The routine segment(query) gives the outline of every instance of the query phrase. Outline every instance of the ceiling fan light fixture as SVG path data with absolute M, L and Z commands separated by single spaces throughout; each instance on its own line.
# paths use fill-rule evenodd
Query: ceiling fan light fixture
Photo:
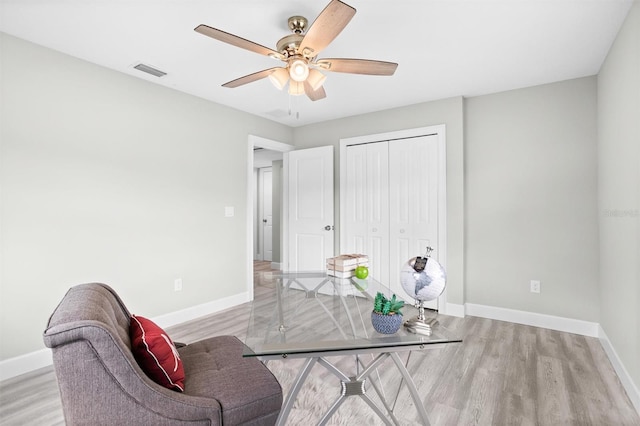
M 309 75 L 309 68 L 307 64 L 304 60 L 300 59 L 294 59 L 289 65 L 289 73 L 291 78 L 297 82 L 302 82 L 306 80 Z
M 274 67 L 255 72 L 225 83 L 222 87 L 235 88 L 268 77 L 274 86 L 281 90 L 289 83 L 288 93 L 295 96 L 304 94 L 313 102 L 327 97 L 323 85 L 326 78 L 322 71 L 355 74 L 389 76 L 394 74 L 398 64 L 384 61 L 346 58 L 318 59 L 318 54 L 326 48 L 345 28 L 356 13 L 356 9 L 340 0 L 329 0 L 329 4 L 321 12 L 309 28 L 307 19 L 301 16 L 290 16 L 288 23 L 292 33 L 278 40 L 275 50 L 219 29 L 202 24 L 193 29 L 199 33 L 224 43 L 262 55 L 277 59 L 285 63 L 284 67 Z
M 269 79 L 274 86 L 279 90 L 283 89 L 289 80 L 289 74 L 285 68 L 278 68 L 273 72 L 269 75 Z
M 310 69 L 309 71 L 309 75 L 307 79 L 307 81 L 313 89 L 315 91 L 319 89 L 323 84 L 326 79 L 326 76 L 319 71 L 315 69 Z
M 304 87 L 304 83 L 293 80 L 292 79 L 289 83 L 289 88 L 288 92 L 290 95 L 297 96 L 305 94 Z

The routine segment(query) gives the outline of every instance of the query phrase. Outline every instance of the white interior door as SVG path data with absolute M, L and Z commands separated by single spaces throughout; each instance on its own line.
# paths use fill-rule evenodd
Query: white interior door
M 288 200 L 287 211 L 287 263 L 283 269 L 290 271 L 321 271 L 326 269 L 326 259 L 333 256 L 334 242 L 334 221 L 333 146 L 331 146 L 292 151 L 286 154 L 284 159 L 286 178 L 288 185 L 287 196 Z
M 400 270 L 403 264 L 411 258 L 426 253 L 426 247 L 430 246 L 435 250 L 434 257 L 439 253 L 438 240 L 438 163 L 438 135 L 431 135 L 394 141 L 389 144 L 389 173 L 390 255 L 390 284 L 393 291 L 398 294 L 404 294 L 400 282 Z M 429 307 L 437 310 L 437 301 L 432 301 Z
M 272 167 L 259 168 L 260 195 L 259 212 L 258 216 L 260 221 L 259 228 L 260 229 L 259 236 L 260 240 L 259 247 L 261 247 L 261 259 L 267 261 L 272 261 L 273 257 L 273 223 L 272 184 Z
M 369 258 L 369 273 L 371 277 L 383 283 L 389 283 L 389 220 L 388 197 L 388 141 L 349 146 L 346 152 L 346 182 L 344 182 L 348 196 L 344 199 L 345 204 L 343 217 L 345 222 L 342 228 L 346 234 L 346 253 L 360 253 L 367 254 Z

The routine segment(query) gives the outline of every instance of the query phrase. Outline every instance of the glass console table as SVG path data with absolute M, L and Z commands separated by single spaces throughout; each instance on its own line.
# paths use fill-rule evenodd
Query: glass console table
M 389 297 L 389 289 L 373 279 L 360 280 L 356 278 L 342 279 L 329 276 L 322 272 L 301 272 L 297 273 L 275 273 L 272 290 L 254 300 L 245 343 L 244 357 L 258 357 L 264 361 L 287 358 L 306 358 L 285 400 L 277 424 L 284 425 L 296 398 L 312 368 L 317 364 L 321 365 L 340 380 L 341 393 L 318 424 L 325 424 L 348 396 L 360 396 L 387 425 L 399 424 L 392 407 L 371 376 L 384 361 L 391 359 L 406 385 L 423 425 L 429 425 L 428 416 L 412 378 L 397 352 L 420 350 L 463 341 L 441 326 L 435 327 L 430 336 L 409 333 L 402 327 L 396 334 L 386 335 L 375 332 L 371 323 L 371 313 L 375 295 L 379 290 Z M 358 373 L 354 376 L 348 376 L 327 360 L 327 356 L 355 356 Z M 369 383 L 383 405 L 379 406 L 366 392 Z M 405 319 L 412 315 L 415 308 L 406 305 L 403 309 Z M 364 354 L 372 354 L 371 360 L 365 362 Z

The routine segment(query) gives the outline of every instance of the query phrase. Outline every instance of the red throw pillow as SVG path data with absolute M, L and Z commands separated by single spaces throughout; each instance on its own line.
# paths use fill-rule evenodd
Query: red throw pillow
M 157 383 L 170 389 L 183 392 L 185 375 L 183 365 L 176 347 L 165 331 L 150 320 L 143 317 L 132 315 L 130 322 L 130 335 L 134 357 L 144 372 Z

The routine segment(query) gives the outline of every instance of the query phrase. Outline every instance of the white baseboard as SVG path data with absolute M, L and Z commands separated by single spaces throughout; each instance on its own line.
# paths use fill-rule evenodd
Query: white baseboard
M 282 264 L 277 262 L 272 262 L 271 265 L 271 269 L 277 270 L 281 270 L 282 268 Z
M 52 354 L 50 349 L 46 348 L 2 361 L 0 361 L 0 381 L 2 381 L 26 373 L 48 366 L 52 364 Z
M 463 318 L 465 317 L 465 305 L 456 304 L 450 303 L 446 303 L 442 312 L 443 314 Z
M 640 414 L 640 391 L 627 371 L 610 341 L 604 330 L 600 325 L 599 328 L 599 335 L 600 341 L 611 363 L 637 412 Z
M 489 306 L 466 303 L 465 308 L 466 314 L 469 315 L 527 325 L 592 337 L 599 337 L 599 324 L 592 322 L 543 314 Z
M 152 318 L 150 319 L 161 327 L 165 328 L 201 317 L 207 315 L 224 310 L 249 301 L 249 296 L 247 291 L 239 294 L 218 300 L 213 301 L 191 307 Z M 52 364 L 52 354 L 49 348 L 39 350 L 29 353 L 5 360 L 0 361 L 0 381 L 4 380 L 48 366 Z
M 152 320 L 161 327 L 165 328 L 201 317 L 207 315 L 221 311 L 250 301 L 247 291 L 239 294 L 187 308 L 152 318 Z

